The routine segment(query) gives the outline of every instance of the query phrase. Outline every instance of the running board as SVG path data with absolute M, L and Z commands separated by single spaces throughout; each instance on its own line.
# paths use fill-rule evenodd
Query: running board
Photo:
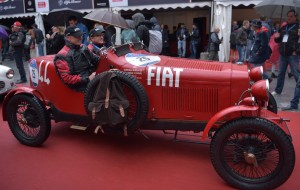
M 192 137 L 196 138 L 195 137 L 199 139 L 201 139 L 202 136 L 200 135 L 183 134 L 178 134 L 178 130 L 175 130 L 175 133 L 165 132 L 167 131 L 163 130 L 164 134 L 174 134 L 174 136 L 173 141 L 176 142 L 190 143 L 197 144 L 203 144 L 208 145 L 210 144 L 210 140 L 209 142 L 207 141 L 199 141 L 189 140 L 183 139 L 179 139 L 179 136 L 186 137 Z

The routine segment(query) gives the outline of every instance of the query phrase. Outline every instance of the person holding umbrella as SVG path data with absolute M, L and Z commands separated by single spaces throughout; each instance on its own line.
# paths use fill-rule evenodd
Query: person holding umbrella
M 280 95 L 282 92 L 284 86 L 285 76 L 285 75 L 288 65 L 290 65 L 291 71 L 297 83 L 299 76 L 299 58 L 297 54 L 296 55 L 296 51 L 299 46 L 298 40 L 299 38 L 298 33 L 299 25 L 297 21 L 297 14 L 295 10 L 291 10 L 287 12 L 287 24 L 286 26 L 281 28 L 278 32 L 274 34 L 276 44 L 277 43 L 279 43 L 279 48 L 280 56 L 278 74 L 277 82 L 275 90 L 272 93 L 272 95 Z

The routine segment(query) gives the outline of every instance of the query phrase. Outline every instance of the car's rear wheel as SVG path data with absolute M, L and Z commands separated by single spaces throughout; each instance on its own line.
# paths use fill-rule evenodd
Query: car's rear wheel
M 141 126 L 145 119 L 147 115 L 148 111 L 148 100 L 147 95 L 143 87 L 137 79 L 131 75 L 125 72 L 119 71 L 115 70 L 117 71 L 110 71 L 108 72 L 113 72 L 115 73 L 122 84 L 123 90 L 129 102 L 128 119 L 128 130 L 129 132 L 133 132 L 135 131 Z M 93 98 L 95 94 L 97 87 L 99 83 L 103 77 L 107 72 L 103 72 L 95 77 L 88 85 L 85 92 L 84 99 L 84 104 L 86 111 L 91 118 L 91 113 L 88 109 L 88 104 L 93 101 Z
M 12 97 L 8 102 L 6 111 L 7 115 L 8 122 L 10 129 L 15 137 L 23 144 L 30 146 L 38 146 L 42 144 L 48 137 L 50 133 L 51 129 L 51 124 L 49 115 L 45 108 L 39 99 L 31 95 L 21 94 L 17 94 Z
M 286 181 L 292 173 L 295 162 L 295 155 L 294 148 L 288 135 L 275 124 L 263 119 L 257 118 L 243 118 L 228 123 L 221 127 L 214 136 L 211 145 L 211 149 L 210 151 L 212 163 L 218 174 L 228 183 L 236 188 L 241 189 L 256 190 L 275 189 Z

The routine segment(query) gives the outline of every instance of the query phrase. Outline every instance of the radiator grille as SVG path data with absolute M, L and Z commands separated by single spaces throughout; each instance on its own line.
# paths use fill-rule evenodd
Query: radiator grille
M 163 100 L 162 104 L 162 108 L 167 111 L 177 111 L 179 110 L 184 111 L 207 112 L 217 112 L 218 108 L 218 96 L 219 98 L 218 89 L 216 88 L 167 88 L 167 87 L 162 90 L 162 96 Z

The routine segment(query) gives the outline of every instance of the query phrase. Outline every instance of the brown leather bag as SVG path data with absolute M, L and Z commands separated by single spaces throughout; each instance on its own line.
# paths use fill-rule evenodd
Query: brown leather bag
M 97 125 L 97 129 L 96 127 L 95 131 L 96 134 L 100 128 L 103 133 L 104 131 L 102 125 L 109 125 L 111 128 L 123 123 L 124 135 L 127 136 L 127 118 L 129 103 L 123 91 L 121 83 L 117 76 L 114 72 L 107 72 L 100 80 L 93 98 L 93 101 L 89 103 L 88 108 L 92 114 L 92 118 Z

